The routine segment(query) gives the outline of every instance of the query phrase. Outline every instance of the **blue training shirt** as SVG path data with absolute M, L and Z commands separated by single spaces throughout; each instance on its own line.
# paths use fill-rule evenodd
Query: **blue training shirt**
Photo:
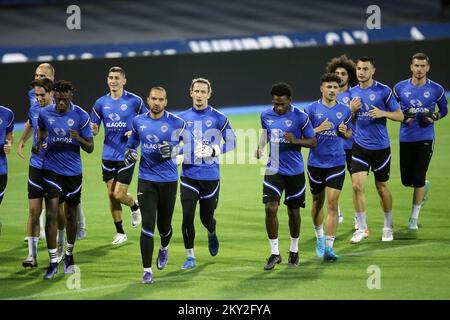
M 178 115 L 186 122 L 186 131 L 183 136 L 184 144 L 184 152 L 185 156 L 182 168 L 181 175 L 196 180 L 216 180 L 220 179 L 219 164 L 218 157 L 209 158 L 199 158 L 195 157 L 194 153 L 196 146 L 200 144 L 207 145 L 217 145 L 221 146 L 221 153 L 225 153 L 234 149 L 235 145 L 235 136 L 233 131 L 226 116 L 211 106 L 209 106 L 204 109 L 198 110 L 192 107 Z M 226 141 L 221 145 L 222 140 Z
M 340 103 L 345 105 L 349 107 L 350 101 L 350 87 L 348 87 L 348 89 L 338 95 L 336 100 Z M 352 126 L 352 137 L 351 137 L 348 139 L 344 139 L 344 150 L 351 150 L 353 145 L 355 132 L 355 128 L 356 127 Z
M 185 122 L 177 116 L 164 110 L 164 115 L 158 119 L 152 119 L 148 113 L 134 117 L 132 125 L 132 134 L 128 140 L 127 148 L 136 149 L 141 144 L 141 154 L 138 178 L 144 180 L 156 182 L 172 182 L 178 180 L 177 163 L 171 158 L 163 158 L 159 151 L 159 145 L 166 141 L 173 145 L 177 145 L 180 140 L 180 136 L 183 132 L 185 128 Z
M 33 104 L 35 105 L 31 105 L 29 111 L 28 115 L 28 119 L 33 129 L 33 147 L 35 147 L 37 142 L 37 134 L 39 129 L 38 124 L 39 112 L 45 107 L 42 107 L 38 104 Z M 42 169 L 46 150 L 42 148 L 39 154 L 31 153 L 30 159 L 29 161 L 29 165 L 37 169 Z
M 284 133 L 289 132 L 293 134 L 295 138 L 299 139 L 303 137 L 306 138 L 315 138 L 314 130 L 307 114 L 292 106 L 284 115 L 277 114 L 273 109 L 273 107 L 269 108 L 261 113 L 261 121 L 262 129 L 267 131 L 267 137 L 270 149 L 269 158 L 267 165 L 267 174 L 273 174 L 277 173 L 288 176 L 298 175 L 304 172 L 304 167 L 303 158 L 301 152 L 301 146 L 293 144 L 283 138 Z
M 95 102 L 91 115 L 91 122 L 99 125 L 103 121 L 105 129 L 104 142 L 102 157 L 103 160 L 118 161 L 124 161 L 124 154 L 128 138 L 125 133 L 132 130 L 132 121 L 135 116 L 146 111 L 143 101 L 140 97 L 130 92 L 124 90 L 123 95 L 117 99 L 113 99 L 110 94 L 104 95 Z
M 47 148 L 44 159 L 43 169 L 49 170 L 64 176 L 74 176 L 82 174 L 82 166 L 80 154 L 80 146 L 78 142 L 70 137 L 69 129 L 77 130 L 79 135 L 84 138 L 92 138 L 92 131 L 90 127 L 90 119 L 88 113 L 78 106 L 71 103 L 69 109 L 66 113 L 61 113 L 56 110 L 55 103 L 42 109 L 39 114 L 38 123 L 40 129 L 46 129 L 48 134 L 47 139 Z
M 8 108 L 0 105 L 0 175 L 7 175 L 7 161 L 6 156 L 4 150 L 4 146 L 6 142 L 6 138 L 7 134 L 13 131 L 14 127 L 14 115 L 12 111 Z
M 352 129 L 351 119 L 352 115 L 350 108 L 343 104 L 338 103 L 332 107 L 325 106 L 321 99 L 305 107 L 305 111 L 309 117 L 313 128 L 319 127 L 321 123 L 327 119 L 333 124 L 332 128 L 328 130 L 316 133 L 317 141 L 317 146 L 310 149 L 308 160 L 308 165 L 321 168 L 330 168 L 345 165 L 345 159 L 344 142 L 346 139 L 342 137 L 338 130 L 339 125 L 343 123 Z
M 374 119 L 369 116 L 369 112 L 374 106 L 381 110 L 392 112 L 400 108 L 392 94 L 392 91 L 389 87 L 374 80 L 372 85 L 370 87 L 363 89 L 358 85 L 350 89 L 350 100 L 358 96 L 361 100 L 362 106 L 356 113 L 356 132 L 354 136 L 354 141 L 363 148 L 374 150 L 386 149 L 390 146 L 390 142 L 386 125 L 386 118 L 382 118 Z
M 420 122 L 419 117 L 421 112 L 431 111 L 434 112 L 437 104 L 440 113 L 442 117 L 446 116 L 448 111 L 444 88 L 440 85 L 432 80 L 428 79 L 424 85 L 420 86 L 416 86 L 411 83 L 411 77 L 396 84 L 393 91 L 395 96 L 401 107 L 402 111 L 410 110 L 408 111 L 414 113 L 417 115 L 410 123 L 401 123 L 399 135 L 400 142 L 411 142 L 427 140 L 434 140 L 435 135 L 434 128 L 434 124 L 424 124 Z

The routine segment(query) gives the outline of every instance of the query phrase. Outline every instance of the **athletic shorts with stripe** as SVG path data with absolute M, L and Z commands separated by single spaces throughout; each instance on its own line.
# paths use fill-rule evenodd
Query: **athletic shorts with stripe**
M 305 208 L 305 189 L 306 189 L 304 172 L 298 175 L 288 176 L 279 174 L 269 175 L 265 175 L 263 185 L 263 203 L 274 202 L 280 202 L 283 191 L 285 191 L 285 199 L 284 204 L 290 208 L 296 209 L 300 207 Z
M 44 189 L 46 193 L 46 199 L 50 199 L 59 198 L 61 204 L 63 199 L 69 206 L 73 207 L 77 206 L 80 202 L 82 187 L 82 175 L 70 176 L 66 176 L 58 174 L 52 171 L 47 170 L 43 170 L 44 172 L 43 178 L 44 184 Z
M 433 154 L 434 140 L 424 140 L 426 141 L 408 142 L 400 142 L 400 162 L 401 180 L 403 185 L 409 187 L 411 186 L 417 188 L 425 186 L 426 173 Z
M 328 168 L 323 168 L 308 166 L 308 173 L 309 182 L 311 193 L 315 195 L 320 193 L 327 187 L 339 190 L 342 190 L 345 178 L 345 165 Z
M 28 187 L 28 199 L 35 199 L 44 198 L 45 194 L 43 175 L 44 174 L 42 169 L 39 169 L 32 166 L 29 166 Z
M 389 180 L 391 155 L 390 147 L 384 149 L 374 150 L 366 149 L 353 142 L 351 170 L 353 174 L 360 172 L 367 172 L 371 169 L 374 174 L 376 180 L 381 182 L 385 182 Z
M 187 177 L 181 176 L 180 179 L 180 195 L 182 199 L 208 200 L 210 200 L 217 205 L 219 197 L 220 180 L 199 180 L 191 179 Z
M 133 175 L 135 164 L 132 164 L 128 166 L 125 165 L 124 161 L 116 161 L 102 160 L 102 170 L 103 182 L 107 182 L 112 179 L 123 184 L 130 185 Z
M 0 175 L 0 205 L 2 201 L 6 190 L 7 182 L 7 175 Z

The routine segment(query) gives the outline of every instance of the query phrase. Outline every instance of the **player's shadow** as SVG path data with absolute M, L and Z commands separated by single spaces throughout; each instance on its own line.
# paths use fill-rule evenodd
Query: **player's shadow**
M 101 246 L 97 247 L 93 247 L 93 248 L 77 252 L 77 255 L 80 255 L 89 257 L 89 261 L 96 260 L 106 255 L 112 250 L 117 250 L 120 248 L 124 248 L 133 244 L 130 242 L 126 242 L 128 243 L 122 244 L 119 246 L 113 246 L 112 244 L 108 244 Z
M 165 297 L 172 292 L 175 285 L 176 286 L 180 283 L 195 281 L 195 277 L 202 274 L 209 265 L 214 264 L 213 262 L 207 262 L 203 263 L 197 264 L 195 268 L 190 270 L 179 270 L 170 272 L 165 274 L 164 271 L 155 270 L 153 273 L 154 279 L 154 283 L 150 284 L 142 284 L 142 274 L 139 273 L 140 276 L 135 279 L 135 283 L 131 283 L 123 287 L 123 289 L 119 292 L 110 293 L 99 298 L 100 299 L 112 300 L 118 297 L 125 297 L 129 300 L 142 299 L 161 299 L 161 297 Z M 168 294 L 164 292 L 168 290 Z M 169 283 L 172 285 L 167 285 Z
M 418 238 L 418 234 L 417 230 L 410 230 L 409 228 L 405 227 L 401 229 L 396 229 L 394 234 L 395 240 L 417 240 Z

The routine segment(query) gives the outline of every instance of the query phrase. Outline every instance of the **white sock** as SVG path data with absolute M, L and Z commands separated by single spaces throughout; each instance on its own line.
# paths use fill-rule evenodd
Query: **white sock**
M 358 225 L 359 229 L 364 230 L 368 229 L 367 228 L 366 216 L 366 212 L 365 211 L 363 212 L 357 213 L 357 217 Z
M 143 269 L 145 273 L 146 272 L 152 273 L 152 268 L 151 267 L 149 268 L 145 268 Z
M 65 230 L 66 229 L 60 229 L 62 230 L 58 230 L 57 240 L 58 244 L 59 245 L 64 244 Z
M 195 258 L 194 253 L 194 249 L 192 248 L 190 249 L 186 249 L 187 258 L 188 257 L 190 257 Z
M 160 249 L 163 250 L 168 250 L 169 246 L 168 244 L 166 247 L 164 247 L 160 246 Z
M 278 242 L 278 238 L 276 239 L 269 239 L 271 250 L 271 254 L 279 255 Z
M 414 219 L 418 219 L 421 207 L 421 205 L 413 205 L 410 218 Z
M 80 228 L 85 229 L 85 218 L 83 213 L 81 199 L 80 202 L 77 207 L 77 223 Z
M 384 215 L 384 228 L 393 228 L 392 217 L 392 211 L 388 212 L 385 212 Z
M 71 244 L 67 243 L 66 254 L 67 256 L 71 256 L 73 254 L 74 244 Z
M 316 238 L 322 238 L 324 235 L 323 229 L 323 225 L 322 224 L 318 226 L 314 226 L 314 227 Z
M 331 236 L 327 235 L 326 237 L 325 246 L 328 247 L 333 248 L 334 240 L 335 240 L 335 236 Z
M 43 208 L 42 210 L 39 218 L 39 222 L 41 231 L 44 230 L 45 232 L 45 229 L 43 219 L 45 214 L 45 210 Z
M 39 237 L 33 237 L 29 236 L 28 239 L 28 243 L 29 255 L 36 257 L 37 253 L 37 246 Z
M 294 252 L 297 253 L 298 251 L 298 246 L 299 238 L 292 238 L 291 236 L 290 252 Z
M 338 216 L 342 216 L 341 210 L 338 204 Z
M 57 263 L 57 248 L 53 248 L 55 249 L 48 249 L 48 251 L 50 259 L 50 263 Z

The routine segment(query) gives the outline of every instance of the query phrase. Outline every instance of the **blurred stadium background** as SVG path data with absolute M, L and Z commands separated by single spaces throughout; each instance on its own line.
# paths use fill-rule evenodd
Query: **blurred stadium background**
M 380 2 L 343 0 L 305 1 L 237 0 L 97 1 L 1 0 L 0 7 L 0 103 L 14 110 L 17 124 L 16 142 L 28 111 L 27 90 L 39 62 L 51 62 L 56 70 L 56 78 L 72 80 L 77 89 L 74 101 L 89 112 L 95 99 L 107 92 L 106 73 L 110 66 L 119 65 L 126 69 L 128 81 L 126 89 L 145 98 L 150 87 L 161 84 L 168 90 L 170 110 L 181 110 L 191 106 L 188 89 L 192 77 L 202 76 L 211 80 L 214 92 L 210 102 L 229 114 L 234 128 L 259 128 L 259 111 L 270 104 L 269 89 L 274 82 L 287 81 L 294 89 L 294 99 L 301 105 L 319 97 L 318 81 L 328 59 L 344 53 L 354 60 L 362 55 L 373 55 L 377 65 L 376 79 L 391 86 L 409 76 L 409 57 L 421 50 L 431 57 L 430 78 L 450 89 L 450 1 L 393 0 Z M 201 226 L 197 223 L 200 268 L 187 279 L 179 270 L 184 253 L 180 231 L 174 237 L 168 274 L 157 272 L 155 286 L 161 281 L 167 288 L 158 287 L 159 294 L 145 291 L 138 283 L 140 277 L 139 234 L 128 226 L 130 243 L 121 250 L 110 250 L 110 237 L 113 233 L 99 170 L 101 143 L 99 136 L 94 155 L 82 157 L 85 165 L 84 209 L 88 222 L 88 239 L 77 244 L 78 256 L 83 274 L 83 290 L 76 295 L 67 290 L 63 280 L 50 285 L 42 282 L 41 277 L 48 258 L 42 241 L 39 254 L 40 268 L 32 273 L 21 270 L 20 263 L 27 253 L 23 242 L 27 215 L 26 184 L 27 164 L 14 154 L 9 159 L 11 176 L 4 201 L 0 207 L 0 219 L 5 223 L 0 240 L 0 298 L 71 299 L 75 298 L 168 299 L 372 299 L 450 299 L 450 290 L 443 286 L 450 281 L 448 271 L 450 238 L 444 227 L 450 227 L 450 220 L 441 214 L 448 208 L 445 203 L 430 204 L 426 229 L 414 237 L 400 228 L 398 241 L 386 252 L 374 235 L 365 247 L 356 249 L 348 244 L 352 221 L 350 182 L 347 176 L 342 204 L 347 213 L 336 248 L 347 258 L 332 268 L 315 263 L 308 205 L 304 211 L 300 249 L 305 251 L 305 266 L 290 272 L 283 267 L 270 275 L 262 273 L 262 268 L 268 248 L 260 199 L 260 177 L 256 166 L 222 166 L 223 186 L 218 214 L 222 221 L 223 257 L 213 263 L 206 253 Z M 450 151 L 445 142 L 449 135 L 443 124 L 438 123 L 437 148 L 430 171 L 436 187 L 435 198 L 445 198 L 446 177 L 438 172 L 449 172 L 448 158 Z M 400 186 L 398 172 L 398 126 L 389 124 L 393 145 L 392 186 L 401 215 L 395 223 L 404 224 L 409 210 L 410 191 Z M 383 265 L 391 282 L 380 293 L 366 289 L 366 267 L 371 264 Z M 77 4 L 81 10 L 81 30 L 69 30 L 66 25 L 68 5 Z M 367 30 L 366 22 L 371 14 L 365 11 L 373 3 L 381 8 L 381 29 Z M 368 190 L 374 225 L 379 226 L 382 222 L 375 193 L 371 185 Z M 286 217 L 280 207 L 280 235 L 287 244 Z M 180 230 L 180 205 L 178 201 L 174 218 L 174 230 Z M 411 255 L 405 254 L 403 248 L 409 245 L 418 247 Z M 247 230 L 235 231 L 238 219 Z M 130 191 L 136 191 L 136 173 Z M 185 290 L 180 293 L 176 288 L 181 284 Z M 418 256 L 422 262 L 414 269 Z M 398 268 L 410 264 L 411 270 Z M 437 253 L 430 257 L 433 247 Z M 413 277 L 419 282 L 408 282 Z

